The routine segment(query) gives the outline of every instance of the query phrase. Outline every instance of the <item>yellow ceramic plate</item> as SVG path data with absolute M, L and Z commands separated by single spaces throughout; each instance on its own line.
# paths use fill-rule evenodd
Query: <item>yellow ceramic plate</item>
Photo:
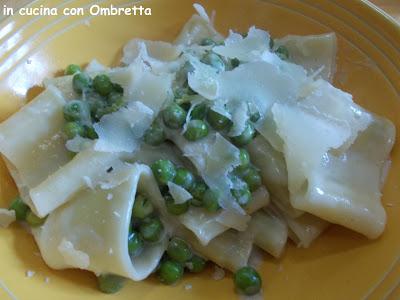
M 217 10 L 216 27 L 225 34 L 230 27 L 243 32 L 252 24 L 269 30 L 274 37 L 289 34 L 314 34 L 335 31 L 339 39 L 337 86 L 352 93 L 356 101 L 368 109 L 392 120 L 400 133 L 400 28 L 381 11 L 360 0 L 301 0 L 271 0 L 267 1 L 247 0 L 199 0 L 208 11 Z M 6 19 L 0 26 L 0 121 L 5 118 L 40 91 L 39 85 L 46 76 L 53 76 L 71 62 L 83 64 L 95 58 L 105 64 L 117 65 L 124 42 L 134 37 L 171 41 L 193 12 L 191 0 L 154 0 L 141 3 L 152 8 L 153 15 L 149 17 L 140 16 L 99 17 L 77 16 L 28 17 L 14 16 Z M 392 155 L 393 163 L 384 191 L 383 201 L 388 214 L 387 230 L 379 240 L 372 241 L 342 228 L 333 226 L 309 249 L 297 249 L 291 245 L 282 259 L 275 260 L 266 255 L 261 269 L 264 282 L 264 295 L 266 299 L 380 299 L 392 293 L 392 299 L 399 299 L 400 261 L 400 189 L 399 185 L 400 159 L 399 149 L 396 145 Z M 41 259 L 32 237 L 17 225 L 13 225 L 11 230 L 0 230 L 0 299 L 8 299 L 7 289 L 18 299 L 144 299 L 223 299 L 232 299 L 234 293 L 230 274 L 221 281 L 211 280 L 212 269 L 200 277 L 188 275 L 181 283 L 174 287 L 166 287 L 159 284 L 153 279 L 137 283 L 131 282 L 119 295 L 107 296 L 97 292 L 95 276 L 89 273 L 75 270 L 55 271 L 48 268 Z M 0 206 L 6 207 L 17 191 L 4 165 L 0 163 Z M 65 6 L 86 7 L 92 4 L 91 0 L 48 1 L 40 0 L 34 2 L 34 6 Z M 98 1 L 105 5 L 128 5 L 127 1 Z M 31 279 L 26 276 L 27 269 L 37 272 Z

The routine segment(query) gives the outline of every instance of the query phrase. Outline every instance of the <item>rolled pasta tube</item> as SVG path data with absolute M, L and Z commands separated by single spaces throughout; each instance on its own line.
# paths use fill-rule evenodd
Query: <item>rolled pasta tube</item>
M 9 118 L 0 125 L 0 151 L 4 158 L 19 189 L 21 195 L 24 201 L 33 208 L 31 200 L 27 191 L 39 184 L 69 161 L 71 157 L 64 145 L 65 142 L 61 132 L 64 123 L 63 112 L 63 107 L 66 102 L 57 88 L 50 86 L 47 89 Z
M 157 266 L 166 247 L 167 239 L 167 234 L 158 242 L 146 245 L 140 255 L 130 258 L 128 251 L 128 238 L 132 209 L 137 191 L 145 193 L 153 202 L 157 206 L 162 200 L 155 181 L 151 171 L 147 166 L 135 164 L 130 167 L 127 181 L 111 189 L 106 190 L 99 187 L 94 190 L 86 188 L 78 193 L 66 204 L 50 214 L 43 226 L 32 230 L 46 264 L 55 269 L 76 268 L 88 270 L 97 274 L 110 273 L 126 277 L 135 280 L 142 280 L 152 273 Z

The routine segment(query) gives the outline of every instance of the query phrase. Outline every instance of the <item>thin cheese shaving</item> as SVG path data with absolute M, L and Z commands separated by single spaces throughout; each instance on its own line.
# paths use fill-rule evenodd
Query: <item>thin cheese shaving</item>
M 173 199 L 175 204 L 180 204 L 184 203 L 193 198 L 192 196 L 187 190 L 180 186 L 172 182 L 168 182 L 168 185 L 169 191 Z
M 99 137 L 99 138 L 95 144 L 94 150 L 104 152 L 133 152 L 138 148 L 139 140 L 152 122 L 154 117 L 153 111 L 141 102 L 133 102 L 122 108 L 120 110 L 114 113 L 103 116 L 99 123 L 94 124 L 94 128 Z

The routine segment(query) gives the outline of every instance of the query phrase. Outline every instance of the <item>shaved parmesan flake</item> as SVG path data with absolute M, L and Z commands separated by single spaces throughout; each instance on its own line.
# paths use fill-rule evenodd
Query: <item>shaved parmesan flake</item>
M 189 21 L 185 24 L 175 41 L 175 44 L 178 44 L 187 46 L 200 43 L 204 38 L 210 38 L 218 42 L 223 41 L 223 37 L 215 30 L 211 23 L 202 17 L 198 15 L 193 15 Z
M 335 67 L 337 47 L 337 41 L 335 33 L 325 33 L 327 34 L 300 36 L 294 35 L 289 35 L 279 39 L 275 39 L 275 48 L 281 46 L 285 46 L 289 53 L 289 58 L 291 62 L 301 65 L 310 72 L 314 72 L 323 67 L 322 71 L 319 75 L 324 79 L 330 81 L 332 80 L 335 72 Z
M 265 62 L 255 62 L 251 63 L 243 64 L 231 71 L 221 73 L 218 79 L 218 84 L 219 88 L 217 98 L 242 101 L 247 101 L 253 104 L 258 110 L 262 117 L 265 115 L 273 103 L 278 102 L 289 102 L 295 100 L 303 83 L 307 79 L 305 71 L 289 72 L 282 67 Z
M 78 135 L 74 137 L 74 138 L 67 141 L 65 146 L 69 151 L 77 153 L 89 148 L 92 147 L 93 143 L 94 142 L 90 139 L 81 137 L 82 136 Z
M 229 136 L 238 136 L 245 130 L 246 126 L 247 123 L 249 119 L 248 108 L 248 104 L 244 101 L 231 101 L 228 105 L 227 109 L 231 112 L 231 120 L 233 124 L 229 132 Z
M 168 185 L 169 191 L 173 199 L 175 204 L 180 204 L 184 203 L 193 198 L 192 196 L 187 190 L 180 186 L 172 182 L 168 182 Z
M 290 106 L 275 103 L 272 108 L 275 124 L 276 122 L 277 132 L 284 142 L 284 152 L 287 165 L 289 188 L 291 195 L 298 193 L 307 186 L 307 181 L 312 173 L 319 165 L 328 151 L 334 149 L 341 147 L 350 135 L 350 128 L 345 124 L 328 119 L 298 106 Z
M 213 50 L 216 53 L 220 55 L 231 59 L 236 58 L 244 62 L 248 62 L 253 61 L 260 60 L 265 52 L 269 52 L 269 43 L 270 37 L 267 31 L 258 29 L 253 26 L 249 30 L 247 36 L 244 38 L 239 34 L 231 31 L 228 37 L 225 41 L 224 45 L 214 47 Z
M 123 49 L 123 55 L 122 62 L 128 65 L 134 62 L 140 55 L 141 48 L 140 44 L 143 43 L 146 49 L 146 52 L 150 58 L 163 62 L 173 61 L 177 59 L 182 52 L 182 46 L 176 45 L 161 41 L 152 41 L 140 39 L 133 39 L 126 44 Z
M 145 131 L 152 123 L 154 116 L 153 111 L 141 102 L 128 103 L 128 106 L 122 108 L 117 112 L 103 116 L 99 123 L 94 124 L 94 128 L 99 137 L 99 138 L 95 144 L 94 150 L 104 152 L 133 152 L 138 148 L 139 140 L 143 135 Z
M 15 211 L 13 210 L 11 210 L 0 208 L 0 227 L 5 228 L 7 227 L 16 220 Z
M 106 72 L 110 70 L 109 68 L 105 66 L 95 59 L 94 59 L 86 66 L 85 70 L 87 73 L 91 73 L 91 75 L 95 74 L 102 73 Z
M 305 98 L 301 100 L 301 103 L 306 106 L 316 110 L 322 114 L 339 121 L 347 123 L 347 124 L 351 130 L 351 135 L 344 145 L 341 148 L 342 151 L 347 149 L 354 141 L 360 132 L 366 129 L 371 123 L 373 118 L 371 114 L 353 102 L 351 95 L 336 88 L 326 81 L 320 79 L 314 82 L 314 89 L 310 91 L 311 93 Z
M 195 9 L 199 16 L 203 18 L 206 22 L 211 23 L 211 21 L 207 13 L 204 8 L 204 7 L 199 4 L 195 3 L 196 4 L 193 4 L 194 9 Z
M 73 243 L 63 238 L 59 245 L 57 249 L 63 257 L 66 264 L 72 266 L 70 267 L 74 267 L 82 269 L 86 269 L 89 267 L 90 263 L 90 259 L 88 255 L 84 252 L 75 249 Z
M 107 75 L 110 77 L 111 81 L 120 84 L 124 89 L 124 95 L 130 102 L 139 101 L 151 109 L 156 116 L 160 109 L 172 92 L 171 87 L 173 78 L 172 74 L 164 74 L 157 75 L 152 72 L 149 67 L 141 57 L 140 57 L 127 67 L 112 69 Z
M 213 99 L 217 96 L 218 92 L 218 84 L 217 79 L 218 75 L 216 69 L 199 61 L 199 59 L 190 55 L 188 58 L 190 62 L 194 69 L 194 71 L 188 73 L 188 83 L 190 88 L 202 96 L 208 99 Z
M 182 151 L 184 155 L 190 159 L 208 186 L 220 192 L 220 203 L 221 207 L 236 213 L 238 219 L 243 217 L 243 222 L 246 222 L 247 218 L 244 211 L 231 195 L 230 191 L 234 184 L 227 174 L 240 164 L 239 149 L 228 141 L 218 133 L 210 132 L 207 137 L 195 142 L 189 142 L 183 137 L 170 132 L 170 137 Z

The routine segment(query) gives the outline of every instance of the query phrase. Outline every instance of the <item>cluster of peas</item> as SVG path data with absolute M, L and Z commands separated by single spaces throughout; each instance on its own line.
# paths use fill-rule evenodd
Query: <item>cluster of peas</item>
M 151 166 L 154 175 L 157 180 L 164 195 L 167 210 L 170 214 L 177 215 L 183 214 L 188 210 L 190 205 L 197 207 L 201 207 L 210 212 L 215 212 L 220 209 L 219 202 L 221 196 L 218 190 L 210 188 L 201 179 L 197 178 L 187 169 L 175 166 L 170 160 L 161 159 L 154 162 Z M 235 188 L 231 190 L 232 195 L 241 206 L 245 207 L 251 200 L 251 193 L 261 186 L 261 177 L 257 169 L 251 165 L 249 153 L 244 149 L 240 149 L 240 165 L 235 168 L 231 175 L 236 178 L 240 178 L 244 181 L 239 188 Z M 166 191 L 166 186 L 168 182 L 173 182 L 190 192 L 193 197 L 190 201 L 178 204 L 174 203 L 174 199 Z
M 72 85 L 74 90 L 77 94 L 82 95 L 82 100 L 74 100 L 70 101 L 65 105 L 63 110 L 66 123 L 64 126 L 64 134 L 70 139 L 78 135 L 84 137 L 91 139 L 97 139 L 98 137 L 92 125 L 94 122 L 98 122 L 102 116 L 116 111 L 125 104 L 123 96 L 123 89 L 120 85 L 113 83 L 107 75 L 103 74 L 95 76 L 93 79 L 86 73 L 81 71 L 78 65 L 72 64 L 65 69 L 65 75 L 73 75 Z

